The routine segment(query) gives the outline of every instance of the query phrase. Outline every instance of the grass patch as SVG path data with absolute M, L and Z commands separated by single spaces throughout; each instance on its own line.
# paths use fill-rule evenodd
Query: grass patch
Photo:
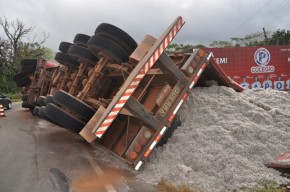
M 19 92 L 15 93 L 9 93 L 5 95 L 8 96 L 12 101 L 13 102 L 23 101 L 21 99 L 22 94 Z
M 239 191 L 242 192 L 286 192 L 288 191 L 286 187 L 282 187 L 278 185 L 275 181 L 263 180 L 265 181 L 262 181 L 255 186 L 256 187 L 250 188 L 243 188 Z
M 245 187 L 239 190 L 234 190 L 237 192 L 289 192 L 289 191 L 286 187 L 282 187 L 278 185 L 275 181 L 264 180 L 260 182 L 255 186 L 251 188 L 247 188 Z M 160 192 L 202 192 L 202 191 L 196 188 L 193 188 L 191 187 L 187 184 L 174 185 L 173 183 L 167 180 L 163 179 L 160 182 L 154 186 L 157 191 Z
M 162 179 L 156 186 L 155 184 L 155 189 L 159 192 L 202 192 L 197 189 L 195 189 L 191 188 L 188 184 L 181 184 L 177 186 L 176 186 L 170 182 L 164 179 Z

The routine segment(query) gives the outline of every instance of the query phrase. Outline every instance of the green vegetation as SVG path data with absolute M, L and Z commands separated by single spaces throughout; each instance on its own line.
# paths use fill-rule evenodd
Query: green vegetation
M 13 102 L 23 101 L 21 100 L 21 96 L 22 96 L 20 92 L 15 92 L 17 93 L 7 93 L 6 96 L 8 96 L 12 101 Z
M 213 47 L 237 47 L 252 46 L 256 46 L 277 45 L 290 45 L 290 31 L 288 30 L 283 30 L 279 29 L 273 33 L 269 32 L 259 32 L 244 36 L 245 37 L 232 37 L 230 41 L 215 41 L 213 42 L 208 46 Z
M 170 182 L 164 179 L 162 179 L 156 186 L 155 184 L 155 189 L 159 192 L 202 192 L 197 189 L 194 189 L 192 188 L 188 185 L 187 184 L 183 184 L 176 186 Z
M 3 28 L 0 31 L 0 91 L 7 93 L 15 93 L 19 92 L 12 78 L 14 75 L 20 71 L 20 61 L 24 59 L 30 58 L 45 57 L 51 57 L 51 50 L 43 46 L 43 45 L 48 37 L 45 33 L 43 38 L 38 41 L 35 40 L 37 36 L 35 35 L 31 41 L 28 37 L 33 31 L 35 27 L 26 27 L 23 22 L 17 19 L 11 22 L 5 17 L 0 17 L 0 28 Z M 2 34 L 1 32 L 5 32 Z
M 201 44 L 196 45 L 192 45 L 186 44 L 187 45 L 181 44 L 177 44 L 173 43 L 171 44 L 166 48 L 166 52 L 169 53 L 171 53 L 177 51 L 177 52 L 180 51 L 188 53 L 193 51 L 192 50 L 192 49 L 197 48 L 205 48 L 205 46 Z
M 272 33 L 273 32 L 258 32 L 244 36 L 245 37 L 234 37 L 230 38 L 230 41 L 221 40 L 219 41 L 214 41 L 208 45 L 210 46 L 208 47 L 218 48 L 231 47 L 235 47 L 256 46 L 277 45 L 290 45 L 290 30 L 284 30 L 278 29 L 278 30 Z M 194 48 L 205 48 L 206 46 L 199 44 L 200 45 L 178 44 L 173 43 L 168 46 L 166 50 L 167 53 L 171 53 L 175 51 L 190 52 L 192 52 L 193 47 Z
M 238 192 L 286 192 L 288 191 L 286 187 L 282 187 L 278 185 L 275 181 L 264 180 L 260 182 L 255 186 L 251 188 L 246 188 L 246 187 L 239 189 L 241 190 L 235 190 Z M 169 181 L 164 179 L 162 179 L 156 186 L 155 184 L 155 189 L 159 192 L 202 192 L 202 191 L 196 188 L 193 188 L 186 184 L 183 184 L 176 186 Z
M 250 188 L 243 188 L 239 191 L 242 192 L 286 192 L 288 191 L 287 188 L 281 187 L 274 181 L 265 180 L 263 181 L 262 181 L 255 186 L 256 187 Z

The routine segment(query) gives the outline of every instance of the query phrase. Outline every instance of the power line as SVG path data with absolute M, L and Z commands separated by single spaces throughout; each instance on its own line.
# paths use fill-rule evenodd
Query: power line
M 269 5 L 269 3 L 273 0 L 270 0 L 266 2 L 262 7 L 257 10 L 259 11 L 253 12 L 255 13 L 250 16 L 241 24 L 236 28 L 230 32 L 227 36 L 230 36 L 235 32 L 246 24 L 250 21 L 250 18 L 253 18 L 255 16 L 268 5 Z
M 290 1 L 285 0 L 285 1 L 277 6 L 270 10 L 260 17 L 260 21 L 259 19 L 256 23 L 256 25 L 265 24 L 270 22 L 272 22 L 268 19 L 278 11 L 282 11 L 283 9 L 287 8 L 288 4 L 289 6 Z

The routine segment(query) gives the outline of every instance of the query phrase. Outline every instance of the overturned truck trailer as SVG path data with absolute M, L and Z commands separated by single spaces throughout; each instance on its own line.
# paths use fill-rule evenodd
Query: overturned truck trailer
M 114 51 L 115 44 L 103 44 L 109 39 L 119 43 L 124 48 L 133 46 L 124 44 L 121 40 L 129 36 L 119 29 L 120 37 L 109 30 L 102 30 L 90 38 L 85 49 L 91 53 L 79 55 L 80 67 L 86 60 L 85 55 L 95 54 L 98 58 L 97 62 L 88 69 L 90 73 L 81 89 L 74 88 L 74 95 L 61 89 L 53 95 L 53 102 L 47 104 L 44 110 L 44 114 L 47 119 L 81 135 L 88 143 L 95 142 L 124 161 L 134 166 L 136 170 L 147 160 L 155 146 L 164 144 L 173 131 L 179 124 L 178 111 L 190 93 L 194 91 L 194 86 L 206 86 L 206 82 L 210 80 L 216 81 L 218 85 L 231 87 L 238 91 L 243 91 L 241 87 L 229 78 L 214 60 L 212 53 L 199 49 L 194 49 L 191 54 L 179 53 L 168 55 L 164 51 L 184 24 L 182 17 L 178 17 L 158 39 L 151 36 L 146 35 L 142 42 L 131 51 L 128 58 L 119 60 L 116 56 L 121 54 Z M 105 26 L 101 24 L 97 29 Z

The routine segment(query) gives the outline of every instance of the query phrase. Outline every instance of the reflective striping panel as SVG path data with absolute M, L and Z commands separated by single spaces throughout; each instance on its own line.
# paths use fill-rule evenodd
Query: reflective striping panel
M 120 101 L 124 101 L 125 104 L 129 98 L 134 92 L 144 77 L 145 75 L 151 68 L 159 58 L 169 44 L 183 25 L 185 23 L 181 16 L 179 18 L 175 23 L 173 27 L 170 30 L 166 37 L 145 64 L 138 74 L 130 84 L 125 92 L 122 96 L 120 100 Z M 101 138 L 102 136 L 111 124 L 113 122 L 103 123 L 108 119 L 108 115 L 96 131 L 95 134 L 97 137 Z M 113 114 L 109 114 L 113 120 L 115 119 L 122 108 L 121 106 L 117 104 L 113 107 L 112 111 L 116 112 Z M 99 130 L 102 129 L 102 131 Z
M 153 143 L 150 145 L 149 149 L 145 152 L 144 157 L 146 157 L 147 158 L 150 154 L 155 146 L 161 138 L 164 133 L 166 129 L 165 125 L 158 135 L 155 139 Z M 186 99 L 188 95 L 188 93 L 185 93 L 176 107 L 173 112 L 170 116 L 168 120 L 170 121 L 168 122 L 172 122 L 176 114 L 182 105 L 183 103 Z M 207 64 L 205 63 L 203 63 L 197 74 L 192 82 L 189 86 L 190 90 L 198 80 L 200 76 L 204 70 Z M 206 58 L 210 58 L 211 57 L 211 53 L 210 55 Z
M 206 66 L 206 63 L 203 63 L 202 67 L 200 68 L 198 73 L 194 78 L 194 79 L 190 85 L 189 88 L 192 89 L 192 88 L 198 80 L 200 76 L 204 70 Z
M 147 151 L 144 153 L 144 157 L 148 158 L 147 157 L 149 156 L 153 149 L 162 137 L 164 133 L 167 128 L 165 125 L 160 132 L 151 144 Z
M 135 167 L 135 170 L 139 170 L 139 169 L 143 163 L 142 161 L 139 161 Z

